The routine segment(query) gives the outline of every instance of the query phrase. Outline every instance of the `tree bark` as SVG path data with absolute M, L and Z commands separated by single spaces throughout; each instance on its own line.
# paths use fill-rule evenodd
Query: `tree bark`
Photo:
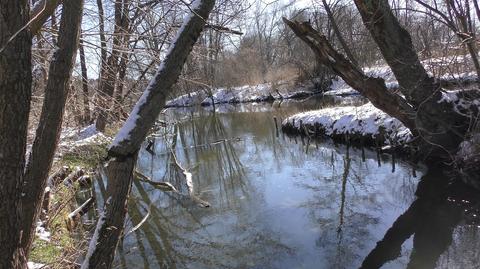
M 113 100 L 118 71 L 119 71 L 119 59 L 122 40 L 124 35 L 127 34 L 128 24 L 128 8 L 129 0 L 124 0 L 120 1 L 115 1 L 115 22 L 111 52 L 104 69 L 103 68 L 102 78 L 100 81 L 100 86 L 101 98 L 100 107 L 98 107 L 98 116 L 96 122 L 96 127 L 99 131 L 104 132 L 107 124 L 108 118 L 107 110 L 111 108 L 113 104 Z
M 21 199 L 27 137 L 28 119 L 30 107 L 32 78 L 31 69 L 31 52 L 32 40 L 30 32 L 20 30 L 29 22 L 29 2 L 25 0 L 0 0 L 0 138 L 0 268 L 26 268 L 26 259 L 20 244 L 21 236 Z M 15 34 L 15 38 L 11 39 Z
M 127 206 L 127 200 L 133 177 L 133 173 L 138 151 L 149 130 L 153 125 L 165 102 L 168 95 L 177 79 L 188 56 L 205 25 L 208 16 L 214 5 L 215 0 L 198 0 L 193 3 L 192 14 L 184 23 L 163 63 L 136 105 L 127 121 L 117 135 L 108 152 L 110 160 L 107 169 L 108 184 L 107 191 L 108 196 L 102 216 L 98 222 L 96 230 L 91 242 L 85 261 L 82 265 L 82 269 L 91 268 L 111 268 L 116 248 L 123 229 Z
M 82 38 L 80 38 L 79 43 L 80 62 L 81 64 L 82 83 L 83 97 L 83 105 L 84 109 L 83 121 L 86 125 L 89 123 L 91 119 L 90 114 L 89 95 L 88 78 L 88 72 L 86 64 L 85 53 Z
M 63 0 L 41 0 L 36 2 L 31 11 L 30 16 L 32 19 L 29 26 L 30 31 L 33 36 L 37 34 L 40 30 L 43 25 L 47 20 L 55 11 L 56 8 L 60 5 Z
M 80 26 L 83 13 L 83 0 L 65 0 L 63 5 L 62 14 L 58 39 L 58 48 L 55 52 L 49 70 L 49 75 L 45 92 L 45 97 L 38 127 L 37 126 L 36 135 L 25 173 L 25 182 L 23 191 L 25 194 L 22 200 L 23 221 L 22 224 L 23 229 L 22 245 L 27 255 L 34 237 L 34 232 L 36 220 L 40 212 L 41 206 L 49 172 L 52 164 L 61 129 L 66 100 L 70 89 L 69 82 L 75 60 L 79 37 Z
M 443 96 L 440 86 L 428 74 L 421 63 L 414 49 L 410 35 L 400 24 L 392 12 L 388 0 L 354 0 L 365 25 L 371 34 L 379 48 L 384 58 L 392 70 L 406 99 L 416 109 L 415 121 L 418 132 L 422 138 L 424 150 L 431 151 L 432 156 L 447 156 L 453 153 L 464 138 L 468 125 L 468 119 L 455 112 L 451 103 L 441 101 Z
M 404 125 L 413 130 L 415 129 L 414 115 L 415 111 L 402 97 L 387 89 L 384 79 L 378 78 L 373 78 L 365 75 L 354 65 L 343 56 L 336 51 L 329 43 L 326 37 L 315 31 L 307 21 L 303 23 L 295 21 L 290 21 L 284 17 L 284 22 L 292 29 L 294 33 L 306 43 L 314 52 L 321 64 L 331 68 L 337 74 L 349 85 L 353 88 L 357 90 L 371 101 L 374 106 L 384 111 L 391 116 L 400 120 Z

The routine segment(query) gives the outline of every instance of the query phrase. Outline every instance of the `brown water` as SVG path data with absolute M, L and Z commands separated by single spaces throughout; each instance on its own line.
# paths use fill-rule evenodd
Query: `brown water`
M 216 108 L 216 113 L 203 108 L 169 110 L 163 118 L 179 123 L 158 133 L 156 138 L 152 138 L 154 155 L 142 149 L 138 163 L 138 170 L 156 181 L 169 181 L 185 192 L 183 178 L 173 164 L 172 150 L 181 164 L 193 174 L 194 195 L 212 204 L 210 208 L 202 208 L 192 201 L 187 201 L 156 189 L 147 183 L 135 181 L 132 191 L 126 233 L 146 219 L 136 230 L 128 234 L 117 252 L 116 266 L 122 268 L 358 268 L 371 251 L 365 268 L 374 268 L 384 264 L 384 268 L 406 268 L 409 263 L 412 268 L 454 268 L 478 268 L 480 241 L 479 230 L 475 215 L 475 198 L 464 187 L 448 183 L 444 176 L 430 174 L 419 188 L 420 200 L 414 195 L 423 172 L 414 170 L 411 165 L 401 160 L 393 164 L 389 155 L 381 155 L 379 160 L 375 152 L 336 145 L 327 139 L 321 140 L 285 136 L 275 128 L 274 116 L 279 119 L 296 112 L 331 104 L 312 99 L 302 103 L 229 105 Z M 376 246 L 385 237 L 384 242 Z

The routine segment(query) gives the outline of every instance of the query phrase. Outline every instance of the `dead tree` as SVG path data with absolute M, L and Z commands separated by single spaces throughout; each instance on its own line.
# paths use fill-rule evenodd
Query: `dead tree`
M 355 1 L 364 23 L 379 47 L 384 58 L 392 70 L 399 84 L 402 96 L 386 89 L 384 80 L 366 76 L 344 57 L 333 49 L 325 37 L 311 27 L 309 23 L 295 22 L 284 20 L 295 33 L 299 37 L 310 46 L 317 56 L 320 63 L 329 67 L 352 87 L 357 90 L 370 100 L 378 108 L 398 119 L 414 133 L 420 137 L 419 142 L 423 152 L 432 157 L 444 157 L 454 153 L 459 144 L 463 140 L 468 127 L 468 119 L 454 111 L 452 103 L 442 102 L 443 95 L 439 85 L 429 76 L 420 62 L 413 46 L 410 35 L 400 24 L 392 12 L 387 0 L 376 1 L 371 0 L 367 1 Z
M 196 41 L 201 34 L 209 14 L 214 5 L 215 0 L 198 0 L 193 3 L 192 12 L 179 31 L 168 54 L 154 77 L 131 113 L 127 121 L 117 135 L 108 152 L 109 161 L 107 169 L 108 185 L 107 190 L 108 196 L 98 223 L 82 268 L 111 268 L 116 248 L 124 227 L 127 198 L 132 184 L 134 167 L 141 144 L 146 137 L 148 131 L 153 125 L 165 102 L 167 97 L 178 78 L 185 62 Z

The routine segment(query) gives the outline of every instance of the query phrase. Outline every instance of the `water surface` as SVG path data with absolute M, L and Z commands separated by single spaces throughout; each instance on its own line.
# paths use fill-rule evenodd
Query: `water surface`
M 437 244 L 440 254 L 430 253 L 420 255 L 414 262 L 422 266 L 413 268 L 427 268 L 429 262 L 438 260 L 438 268 L 474 268 L 479 245 L 478 227 L 471 224 L 459 225 L 456 214 L 464 209 L 442 205 L 429 198 L 416 200 L 415 193 L 422 172 L 416 171 L 406 161 L 398 160 L 394 163 L 389 155 L 378 156 L 376 152 L 334 144 L 328 139 L 319 140 L 286 136 L 276 129 L 274 117 L 279 121 L 296 112 L 325 106 L 331 103 L 314 100 L 301 103 L 228 105 L 216 107 L 216 113 L 210 108 L 169 109 L 161 118 L 171 123 L 168 128 L 160 130 L 148 140 L 152 143 L 150 151 L 143 149 L 140 154 L 137 169 L 152 180 L 172 182 L 182 193 L 187 193 L 183 175 L 175 164 L 175 160 L 193 174 L 193 187 L 195 196 L 210 203 L 210 208 L 203 208 L 193 201 L 163 192 L 144 182 L 135 181 L 128 209 L 127 234 L 117 254 L 117 266 L 121 268 L 359 268 L 371 251 L 369 262 L 380 264 L 387 268 L 405 268 L 409 264 L 413 246 L 417 247 L 419 240 L 412 240 L 412 231 L 421 238 L 433 238 L 421 234 L 416 227 L 425 222 L 426 212 L 433 212 L 429 218 L 442 226 L 436 232 L 453 236 L 453 244 Z M 385 236 L 388 243 L 383 250 L 375 247 Z M 405 221 L 397 221 L 402 214 L 415 216 Z M 387 258 L 390 249 L 395 249 L 395 255 Z M 468 254 L 460 253 L 462 248 L 470 249 Z

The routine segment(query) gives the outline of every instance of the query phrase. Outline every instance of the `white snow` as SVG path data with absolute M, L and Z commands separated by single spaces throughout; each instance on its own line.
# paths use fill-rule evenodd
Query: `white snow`
M 65 128 L 62 132 L 60 139 L 59 147 L 62 148 L 69 149 L 78 147 L 86 145 L 91 145 L 108 143 L 112 140 L 106 136 L 95 128 L 95 125 L 91 125 L 81 129 L 69 128 Z
M 51 233 L 49 232 L 42 226 L 43 224 L 42 222 L 38 222 L 35 230 L 36 236 L 38 236 L 39 239 L 45 241 L 50 242 Z
M 294 125 L 295 129 L 300 129 L 300 120 L 305 125 L 313 128 L 315 124 L 320 124 L 324 129 L 325 134 L 328 136 L 335 134 L 358 134 L 367 137 L 375 138 L 380 132 L 380 127 L 385 128 L 385 133 L 388 135 L 387 144 L 396 143 L 403 143 L 408 141 L 411 137 L 411 132 L 399 121 L 391 117 L 382 111 L 374 107 L 370 102 L 366 104 L 358 107 L 352 106 L 328 108 L 296 114 L 283 121 L 282 125 Z
M 214 102 L 215 104 L 234 103 L 261 102 L 270 99 L 290 99 L 300 95 L 308 96 L 315 93 L 315 87 L 312 80 L 294 87 L 285 82 L 280 82 L 275 84 L 269 83 L 254 85 L 246 85 L 237 87 L 213 89 L 210 97 L 207 91 L 200 90 L 189 94 L 183 95 L 171 100 L 166 103 L 166 107 L 185 107 L 199 105 L 210 106 Z
M 32 262 L 28 262 L 27 265 L 28 269 L 40 269 L 46 267 L 46 265 L 44 264 Z

